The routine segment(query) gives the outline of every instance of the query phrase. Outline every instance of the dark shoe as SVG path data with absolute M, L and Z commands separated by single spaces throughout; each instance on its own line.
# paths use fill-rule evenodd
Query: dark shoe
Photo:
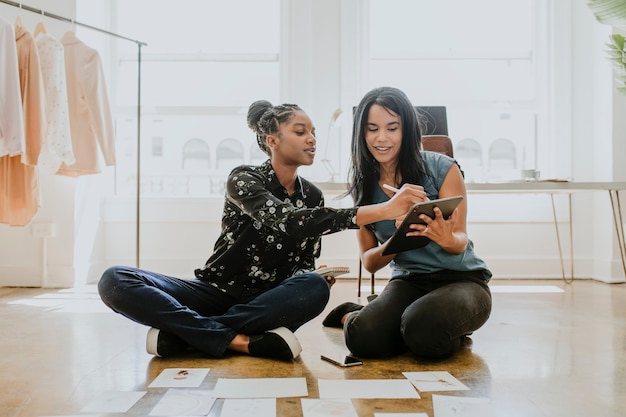
M 357 311 L 363 308 L 363 306 L 355 303 L 350 302 L 346 302 L 339 305 L 332 310 L 326 317 L 323 321 L 323 326 L 329 327 L 342 328 L 343 326 L 341 320 L 345 314 L 352 312 Z
M 251 336 L 248 349 L 251 356 L 282 360 L 287 361 L 292 360 L 299 356 L 302 349 L 298 340 L 294 334 L 288 329 L 284 327 L 280 327 L 269 331 L 261 335 L 255 336 Z
M 378 294 L 371 294 L 366 297 L 369 303 L 370 302 L 371 302 L 378 297 Z
M 473 340 L 469 337 L 473 334 L 471 333 L 469 333 L 469 334 L 461 336 L 460 343 L 461 347 L 465 347 L 472 348 L 473 344 Z
M 176 336 L 156 328 L 150 328 L 147 335 L 146 342 L 146 351 L 150 354 L 160 357 L 164 357 L 178 355 L 184 353 L 189 347 L 185 342 Z

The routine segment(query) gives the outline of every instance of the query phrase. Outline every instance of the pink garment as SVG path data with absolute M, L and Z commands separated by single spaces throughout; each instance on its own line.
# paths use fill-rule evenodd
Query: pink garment
M 38 210 L 39 206 L 39 178 L 36 167 L 23 164 L 21 161 L 21 155 L 13 156 L 6 156 L 0 157 L 0 223 L 7 224 L 13 226 L 25 226 L 29 224 Z
M 41 147 L 42 140 L 46 133 L 45 94 L 40 69 L 38 52 L 33 36 L 23 26 L 19 25 L 15 27 L 15 36 L 25 131 L 25 150 L 21 155 L 11 156 L 7 155 L 0 158 L 0 182 L 2 189 L 0 196 L 0 223 L 6 223 L 13 226 L 24 226 L 30 223 L 40 207 L 39 186 L 39 175 L 36 167 Z
M 12 25 L 8 22 L 0 17 L 0 156 L 11 155 L 19 155 L 23 153 L 25 149 L 25 142 L 23 116 L 21 104 L 22 100 L 20 91 L 15 32 Z
M 105 80 L 100 58 L 98 52 L 81 41 L 71 32 L 67 32 L 61 40 L 64 48 L 65 64 L 72 143 L 72 147 L 76 162 L 71 165 L 63 164 L 57 173 L 60 175 L 75 176 L 100 173 L 103 168 L 102 160 L 106 166 L 115 165 L 115 142 L 113 125 Z
M 32 34 L 23 26 L 16 26 L 15 34 L 18 58 L 19 73 L 26 141 L 26 148 L 21 161 L 28 165 L 37 165 L 42 141 L 45 136 L 47 127 L 45 92 L 42 78 L 38 51 Z

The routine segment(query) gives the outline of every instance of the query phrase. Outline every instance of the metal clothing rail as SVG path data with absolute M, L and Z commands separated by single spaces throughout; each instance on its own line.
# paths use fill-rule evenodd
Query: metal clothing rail
M 87 24 L 82 23 L 70 18 L 65 17 L 19 3 L 7 0 L 0 0 L 0 2 L 12 6 L 47 17 L 90 29 L 111 36 L 135 43 L 138 49 L 137 56 L 138 69 L 137 82 L 137 173 L 136 196 L 136 266 L 140 267 L 140 188 L 141 166 L 141 50 L 142 46 L 147 46 L 147 43 L 137 40 Z
M 79 26 L 87 28 L 115 37 L 129 41 L 135 43 L 139 46 L 146 46 L 148 45 L 144 42 L 126 37 L 119 34 L 86 24 L 76 21 L 73 19 L 64 17 L 22 4 L 22 3 L 5 0 L 0 0 L 0 2 L 28 11 L 39 14 L 44 16 L 63 21 Z

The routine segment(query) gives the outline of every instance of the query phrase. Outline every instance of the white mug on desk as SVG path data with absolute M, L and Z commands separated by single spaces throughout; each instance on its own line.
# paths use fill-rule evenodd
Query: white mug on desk
M 538 180 L 540 177 L 540 171 L 535 169 L 524 169 L 521 171 L 521 175 L 522 179 L 527 181 L 534 180 Z

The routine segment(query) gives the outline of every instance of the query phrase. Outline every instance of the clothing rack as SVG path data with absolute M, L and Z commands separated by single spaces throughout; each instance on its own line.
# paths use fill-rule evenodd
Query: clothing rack
M 142 46 L 147 46 L 147 43 L 133 39 L 93 26 L 79 22 L 75 20 L 22 4 L 22 3 L 5 0 L 0 0 L 0 2 L 24 10 L 54 19 L 59 20 L 78 26 L 83 27 L 121 39 L 135 43 L 138 49 L 137 52 L 138 74 L 137 79 L 137 171 L 136 197 L 136 266 L 140 267 L 140 189 L 141 167 L 141 50 Z

